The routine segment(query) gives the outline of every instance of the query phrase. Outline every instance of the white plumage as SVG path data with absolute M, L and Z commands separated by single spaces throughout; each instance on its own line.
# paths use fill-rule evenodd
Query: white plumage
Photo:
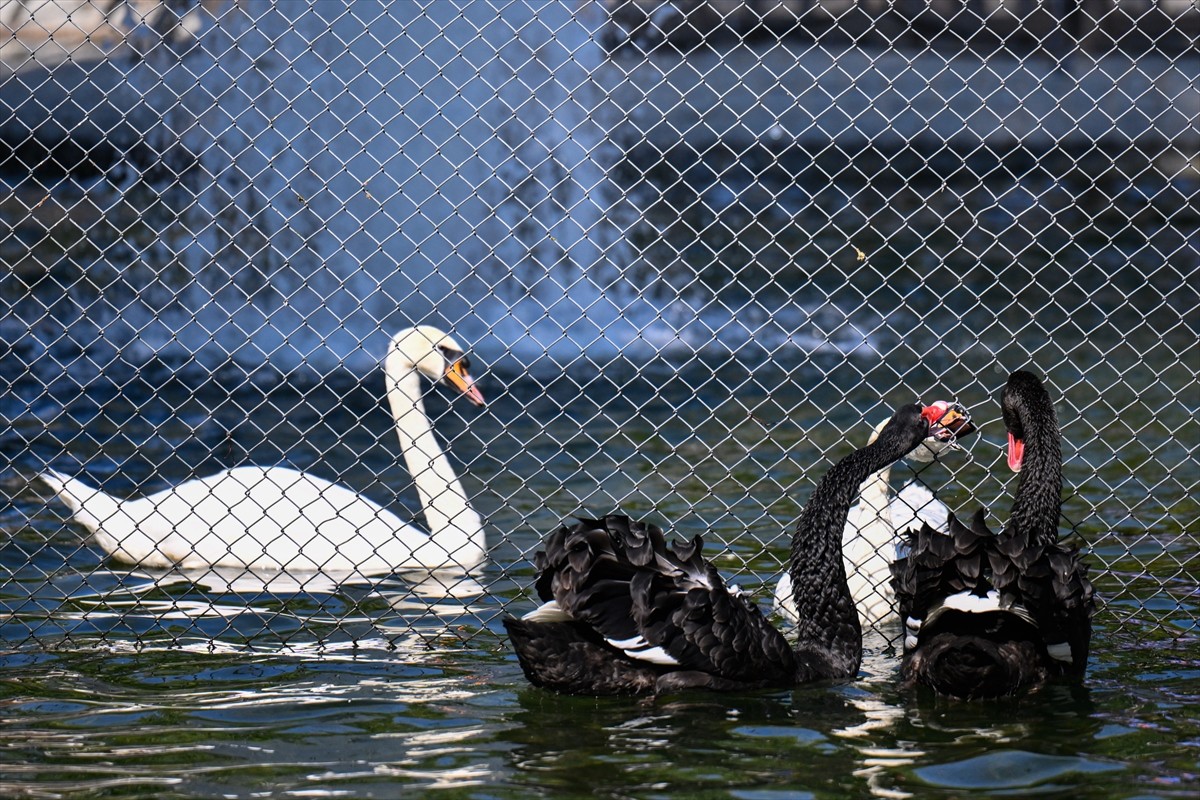
M 136 499 L 120 500 L 51 469 L 39 477 L 72 510 L 72 519 L 89 530 L 97 544 L 114 559 L 148 567 L 236 567 L 296 571 L 383 573 L 390 571 L 471 568 L 482 561 L 486 552 L 482 520 L 469 504 L 463 488 L 434 435 L 421 398 L 420 375 L 451 384 L 478 405 L 484 402 L 468 371 L 461 347 L 448 335 L 430 326 L 403 330 L 393 338 L 385 364 L 388 397 L 405 459 L 423 504 L 429 532 L 421 530 L 357 492 L 312 475 L 284 467 L 241 466 Z
M 946 530 L 949 511 L 927 488 L 916 482 L 907 483 L 895 496 L 891 496 L 890 465 L 869 477 L 860 488 L 860 500 L 849 513 L 843 534 L 842 549 L 849 588 L 859 612 L 860 622 L 864 628 L 893 620 L 896 616 L 890 570 L 900 541 L 896 533 L 926 524 L 938 530 Z M 942 453 L 955 446 L 952 436 L 949 440 L 941 430 L 937 430 L 906 458 L 922 464 L 932 462 Z M 797 622 L 791 577 L 785 572 L 775 586 L 773 610 L 793 625 Z M 874 442 L 886 420 L 876 427 L 868 441 Z M 950 404 L 941 401 L 938 405 L 950 409 Z

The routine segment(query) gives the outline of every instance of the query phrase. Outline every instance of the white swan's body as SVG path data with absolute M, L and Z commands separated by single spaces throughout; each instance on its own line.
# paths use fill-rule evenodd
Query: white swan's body
M 892 465 L 870 475 L 860 488 L 860 500 L 849 513 L 843 534 L 842 549 L 849 589 L 859 611 L 860 623 L 864 629 L 897 619 L 890 570 L 892 562 L 898 557 L 897 548 L 900 542 L 897 533 L 926 524 L 938 530 L 946 530 L 950 510 L 926 488 L 917 482 L 907 483 L 896 496 L 891 496 L 890 478 Z M 774 610 L 791 625 L 797 622 L 790 576 L 785 573 L 774 588 Z M 954 446 L 953 439 L 938 438 L 935 434 L 906 457 L 918 463 L 930 463 L 940 454 Z M 886 420 L 878 425 L 867 443 L 873 443 Z
M 72 519 L 90 530 L 97 544 L 114 559 L 149 567 L 222 567 L 373 574 L 407 570 L 468 569 L 479 564 L 486 554 L 482 520 L 469 504 L 464 490 L 435 437 L 421 400 L 420 373 L 436 381 L 446 380 L 479 405 L 484 401 L 467 371 L 461 348 L 450 337 L 434 328 L 422 327 L 404 330 L 393 339 L 385 364 L 388 397 L 405 460 L 420 496 L 430 532 L 422 531 L 360 494 L 316 476 L 283 467 L 242 466 L 133 500 L 120 500 L 59 473 L 50 470 L 39 476 L 72 511 Z

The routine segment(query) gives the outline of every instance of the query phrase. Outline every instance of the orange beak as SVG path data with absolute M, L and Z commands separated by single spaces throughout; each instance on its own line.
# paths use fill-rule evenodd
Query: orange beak
M 445 375 L 446 381 L 464 395 L 477 406 L 485 406 L 485 400 L 463 362 L 461 360 L 452 364 L 448 369 Z
M 940 438 L 951 439 L 958 439 L 973 433 L 976 429 L 965 407 L 957 403 L 951 403 L 944 401 L 939 401 L 923 409 L 922 416 L 930 423 L 933 434 Z

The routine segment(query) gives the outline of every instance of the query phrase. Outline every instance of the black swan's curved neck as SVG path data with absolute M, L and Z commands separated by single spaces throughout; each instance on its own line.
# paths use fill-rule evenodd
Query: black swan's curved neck
M 827 652 L 835 670 L 847 675 L 856 672 L 861 658 L 861 630 L 856 607 L 848 586 L 841 549 L 843 531 L 850 507 L 858 495 L 862 484 L 870 475 L 902 458 L 922 441 L 928 430 L 927 424 L 923 429 L 906 436 L 886 428 L 875 442 L 845 457 L 829 470 L 814 490 L 800 518 L 792 541 L 790 572 L 798 620 L 799 652 L 807 649 Z M 915 417 L 919 422 L 919 407 L 915 407 Z
M 1023 406 L 1020 415 L 1025 437 L 1025 456 L 1006 531 L 1009 536 L 1020 536 L 1031 545 L 1048 545 L 1057 541 L 1061 501 L 1062 477 L 1061 437 L 1052 403 L 1042 390 L 1037 414 L 1028 413 L 1028 406 Z

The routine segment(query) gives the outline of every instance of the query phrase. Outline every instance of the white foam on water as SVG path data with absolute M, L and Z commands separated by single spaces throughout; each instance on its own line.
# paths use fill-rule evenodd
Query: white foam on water
M 472 19 L 449 3 L 355 4 L 353 15 L 319 4 L 295 14 L 276 4 L 248 2 L 243 11 L 205 19 L 195 46 L 178 59 L 162 47 L 128 78 L 164 116 L 146 137 L 163 154 L 157 178 L 128 171 L 115 194 L 135 198 L 159 181 L 167 188 L 139 219 L 154 235 L 131 238 L 83 270 L 116 273 L 134 292 L 102 293 L 88 302 L 86 320 L 61 320 L 100 375 L 113 364 L 162 358 L 210 369 L 233 363 L 250 371 L 265 364 L 283 373 L 349 371 L 362 375 L 376 368 L 390 335 L 400 327 L 425 321 L 453 329 L 485 363 L 556 370 L 576 359 L 688 357 L 704 350 L 766 360 L 785 350 L 871 353 L 869 336 L 825 305 L 827 319 L 815 319 L 785 295 L 734 307 L 712 292 L 672 289 L 629 243 L 640 215 L 608 175 L 620 153 L 610 134 L 617 124 L 593 80 L 605 57 L 598 36 L 605 17 L 600 4 L 514 4 L 494 18 Z M 104 181 L 88 189 L 99 209 L 113 206 L 113 184 Z M 186 173 L 163 180 L 163 163 Z M 21 336 L 42 336 L 32 325 Z

